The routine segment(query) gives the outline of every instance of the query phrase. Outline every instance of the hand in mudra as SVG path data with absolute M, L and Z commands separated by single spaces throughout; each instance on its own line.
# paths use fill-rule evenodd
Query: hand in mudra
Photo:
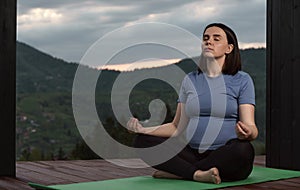
M 247 140 L 251 138 L 252 134 L 252 132 L 250 126 L 247 125 L 240 121 L 236 124 L 236 133 L 238 137 L 238 139 L 243 140 Z
M 135 118 L 131 118 L 127 123 L 127 130 L 128 128 L 129 132 L 138 133 L 142 133 L 144 129 L 144 127 L 140 124 L 139 120 Z

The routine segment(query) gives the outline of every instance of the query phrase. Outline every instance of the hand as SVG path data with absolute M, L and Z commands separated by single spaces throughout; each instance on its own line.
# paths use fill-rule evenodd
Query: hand
M 127 130 L 128 128 L 129 132 L 136 133 L 142 133 L 144 129 L 144 127 L 140 124 L 139 120 L 135 118 L 131 118 L 127 123 Z
M 236 133 L 238 137 L 238 139 L 243 140 L 250 140 L 252 136 L 252 131 L 250 127 L 251 126 L 248 126 L 242 122 L 241 121 L 238 121 L 237 125 L 236 123 Z

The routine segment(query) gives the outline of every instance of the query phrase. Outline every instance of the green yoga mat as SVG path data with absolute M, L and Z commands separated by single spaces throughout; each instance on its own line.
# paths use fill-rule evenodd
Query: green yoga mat
M 222 188 L 226 187 L 244 185 L 264 182 L 290 178 L 296 177 L 300 177 L 300 171 L 296 171 L 276 169 L 255 166 L 250 176 L 245 180 L 233 182 L 223 182 L 217 185 L 215 184 L 203 183 L 191 181 L 184 180 L 166 179 L 158 179 L 147 176 L 134 177 L 118 179 L 100 181 L 79 183 L 60 185 L 45 186 L 33 183 L 29 183 L 30 186 L 37 189 L 68 190 L 142 190 L 166 190 L 170 189 L 171 190 L 210 189 Z

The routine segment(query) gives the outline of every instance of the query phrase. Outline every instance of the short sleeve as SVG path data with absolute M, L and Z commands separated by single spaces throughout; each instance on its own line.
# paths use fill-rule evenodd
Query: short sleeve
M 186 92 L 187 86 L 187 76 L 185 76 L 182 82 L 180 90 L 179 95 L 177 102 L 180 103 L 186 103 L 187 99 L 187 90 Z
M 251 79 L 250 75 L 246 74 L 241 82 L 240 94 L 239 96 L 238 103 L 239 105 L 244 104 L 250 104 L 255 105 L 255 90 L 252 78 Z

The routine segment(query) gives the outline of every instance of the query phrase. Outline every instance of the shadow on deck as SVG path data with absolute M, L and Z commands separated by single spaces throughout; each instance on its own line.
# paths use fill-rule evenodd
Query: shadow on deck
M 153 168 L 137 168 L 139 169 L 126 168 L 112 164 L 104 160 L 75 160 L 71 161 L 47 161 L 25 162 L 17 162 L 16 167 L 17 169 L 16 174 L 16 178 L 0 177 L 0 190 L 33 190 L 26 184 L 29 182 L 39 183 L 45 185 L 65 184 L 82 182 L 95 181 L 110 179 L 122 178 L 146 175 L 151 175 L 154 170 Z M 291 179 L 255 184 L 235 187 L 225 188 L 228 189 L 290 189 L 300 189 L 300 178 Z M 139 159 L 128 159 L 126 160 L 118 160 L 122 163 L 129 165 L 135 166 L 141 163 Z M 254 165 L 265 166 L 265 156 L 256 156 Z

